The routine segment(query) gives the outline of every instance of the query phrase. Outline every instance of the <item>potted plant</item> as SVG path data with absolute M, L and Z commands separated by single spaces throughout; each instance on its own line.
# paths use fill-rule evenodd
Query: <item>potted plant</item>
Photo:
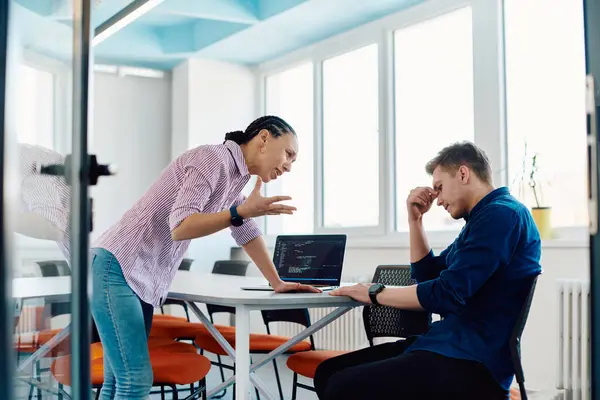
M 544 203 L 538 160 L 538 154 L 527 155 L 527 145 L 525 142 L 525 152 L 521 170 L 519 176 L 519 196 L 523 202 L 531 204 L 531 213 L 542 239 L 550 239 L 552 236 L 551 211 L 551 207 Z M 530 197 L 525 192 L 527 186 L 529 189 Z

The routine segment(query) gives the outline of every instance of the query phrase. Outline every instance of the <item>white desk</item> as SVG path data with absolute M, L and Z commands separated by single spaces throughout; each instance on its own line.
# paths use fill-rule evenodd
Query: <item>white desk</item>
M 47 301 L 58 302 L 69 301 L 71 293 L 71 280 L 69 276 L 62 276 L 60 277 L 42 277 L 20 278 L 13 279 L 12 286 L 12 297 L 21 300 L 28 299 L 43 298 Z
M 246 277 L 212 274 L 201 274 L 179 271 L 169 291 L 169 297 L 186 301 L 195 314 L 232 358 L 235 363 L 235 376 L 208 393 L 209 398 L 236 382 L 236 398 L 242 400 L 250 399 L 250 382 L 256 387 L 266 399 L 274 399 L 273 395 L 268 392 L 265 385 L 257 378 L 255 371 L 303 340 L 341 316 L 352 308 L 361 305 L 347 297 L 334 297 L 326 293 L 299 293 L 283 294 L 266 291 L 252 291 L 242 290 L 241 286 L 253 286 L 266 283 L 264 278 Z M 338 307 L 335 311 L 318 321 L 283 345 L 270 353 L 260 362 L 250 365 L 249 342 L 249 312 L 253 310 L 267 310 L 301 308 L 316 308 L 318 307 Z M 235 351 L 211 323 L 194 302 L 231 306 L 236 308 L 236 330 Z
M 281 294 L 265 291 L 242 291 L 241 286 L 251 286 L 263 284 L 267 281 L 260 277 L 246 277 L 212 274 L 201 274 L 185 271 L 178 271 L 167 297 L 186 301 L 195 314 L 233 359 L 236 367 L 234 376 L 207 394 L 209 398 L 236 382 L 236 398 L 240 400 L 250 399 L 251 382 L 266 399 L 275 399 L 257 377 L 255 371 L 303 340 L 341 316 L 352 308 L 361 304 L 346 297 L 335 297 L 325 293 L 301 293 Z M 318 321 L 283 345 L 270 353 L 260 362 L 250 365 L 249 342 L 250 328 L 249 311 L 254 310 L 265 310 L 301 308 L 316 308 L 319 307 L 338 307 L 335 311 Z M 51 301 L 68 301 L 70 297 L 70 277 L 51 277 L 47 278 L 16 278 L 13 283 L 13 297 L 20 299 L 43 297 Z M 197 302 L 231 306 L 236 308 L 236 349 L 234 350 L 195 303 Z M 70 324 L 44 346 L 44 351 L 39 351 L 19 366 L 20 371 L 35 360 L 34 356 L 41 357 L 68 335 Z

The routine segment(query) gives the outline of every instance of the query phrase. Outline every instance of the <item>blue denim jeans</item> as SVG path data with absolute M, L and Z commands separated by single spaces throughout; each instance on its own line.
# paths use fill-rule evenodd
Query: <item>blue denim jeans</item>
M 153 376 L 147 343 L 152 321 L 153 307 L 140 299 L 128 285 L 123 275 L 121 267 L 113 254 L 104 249 L 94 248 L 92 252 L 92 264 L 91 268 L 93 293 L 91 303 L 91 312 L 97 327 L 103 347 L 104 357 L 104 381 L 101 393 L 101 400 L 118 399 L 147 399 L 153 383 Z

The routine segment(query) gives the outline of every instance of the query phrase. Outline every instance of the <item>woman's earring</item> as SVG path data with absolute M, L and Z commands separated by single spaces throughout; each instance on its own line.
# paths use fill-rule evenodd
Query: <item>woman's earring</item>
M 265 149 L 265 146 L 264 145 L 260 147 L 260 152 L 263 153 L 264 153 Z

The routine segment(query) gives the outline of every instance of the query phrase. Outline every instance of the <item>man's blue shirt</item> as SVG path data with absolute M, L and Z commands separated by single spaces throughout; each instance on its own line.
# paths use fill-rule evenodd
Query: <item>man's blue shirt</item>
M 530 289 L 533 278 L 541 273 L 540 259 L 541 251 L 541 242 L 538 230 L 528 209 L 511 195 L 507 188 L 499 188 L 488 194 L 472 209 L 461 232 L 452 244 L 437 256 L 431 252 L 422 259 L 411 265 L 412 276 L 418 282 L 417 295 L 420 303 L 425 310 L 443 316 L 441 321 L 433 323 L 429 331 L 414 342 L 406 351 L 426 350 L 450 357 L 478 361 L 484 365 L 503 388 L 509 390 L 514 374 L 509 346 L 509 340 Z

